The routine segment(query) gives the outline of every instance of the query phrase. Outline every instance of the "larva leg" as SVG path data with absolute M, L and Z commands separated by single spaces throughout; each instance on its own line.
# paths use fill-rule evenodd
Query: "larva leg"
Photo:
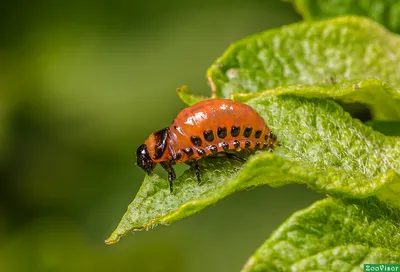
M 198 182 L 199 185 L 201 183 L 200 172 L 200 168 L 198 163 L 197 160 L 194 160 L 193 163 L 193 165 L 195 169 L 196 175 Z
M 176 175 L 174 170 L 172 166 L 169 162 L 160 162 L 161 166 L 168 172 L 168 179 L 170 186 L 170 191 L 172 194 L 173 190 L 173 185 L 172 181 L 176 178 Z
M 201 182 L 200 173 L 200 167 L 197 160 L 193 160 L 186 163 L 192 167 L 194 167 L 196 173 L 197 181 L 198 179 L 198 184 L 202 183 Z

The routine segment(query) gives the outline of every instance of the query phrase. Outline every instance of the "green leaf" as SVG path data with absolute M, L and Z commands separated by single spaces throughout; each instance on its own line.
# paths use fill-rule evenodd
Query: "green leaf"
M 349 103 L 358 102 L 365 104 L 369 107 L 374 118 L 374 119 L 400 121 L 400 89 L 391 86 L 379 80 L 371 79 L 367 79 L 365 80 L 345 80 L 337 84 L 324 86 L 300 84 L 290 85 L 279 87 L 265 91 L 266 94 L 282 95 L 283 94 L 293 94 L 305 97 L 325 98 L 338 100 Z M 248 94 L 233 94 L 231 95 L 241 101 L 240 97 L 246 97 L 250 98 L 259 96 L 258 93 Z
M 400 31 L 400 2 L 397 0 L 370 0 L 366 1 L 354 0 L 320 1 L 315 0 L 293 0 L 295 6 L 306 20 L 317 20 L 349 14 L 366 16 L 383 25 L 392 31 L 399 33 Z
M 399 36 L 391 33 L 376 23 L 368 19 L 359 17 L 343 17 L 330 20 L 310 23 L 304 22 L 266 31 L 236 42 L 212 65 L 207 74 L 213 90 L 214 97 L 224 97 L 228 98 L 235 93 L 257 92 L 277 87 L 298 84 L 321 87 L 334 93 L 337 88 L 331 86 L 345 81 L 354 81 L 366 79 L 378 79 L 384 82 L 390 82 L 387 86 L 400 86 L 400 41 Z M 344 82 L 345 88 L 351 88 L 353 85 L 348 85 Z
M 191 94 L 187 85 L 183 85 L 176 90 L 179 97 L 184 103 L 188 105 L 192 105 L 206 99 L 205 97 L 197 96 Z
M 107 241 L 107 243 L 117 242 L 121 236 L 133 230 L 149 229 L 158 224 L 167 224 L 197 212 L 233 192 L 244 188 L 266 184 L 273 186 L 281 186 L 288 183 L 303 183 L 317 191 L 341 197 L 364 198 L 374 196 L 393 206 L 400 207 L 400 138 L 386 136 L 375 131 L 353 118 L 333 101 L 314 98 L 307 98 L 290 95 L 277 95 L 266 93 L 240 97 L 241 101 L 253 107 L 264 119 L 277 136 L 281 146 L 276 148 L 274 152 L 260 152 L 250 157 L 244 165 L 235 161 L 220 159 L 205 159 L 200 162 L 202 183 L 199 187 L 192 169 L 188 170 L 174 182 L 174 192 L 170 195 L 168 182 L 154 174 L 146 178 L 141 188 L 118 227 Z
M 375 119 L 383 119 L 395 121 L 400 119 L 400 79 L 396 76 L 400 70 L 399 55 L 400 39 L 369 20 L 356 17 L 348 17 L 339 19 L 311 24 L 303 23 L 265 32 L 235 43 L 209 70 L 208 74 L 214 97 L 230 97 L 248 104 L 260 113 L 277 136 L 280 144 L 273 153 L 261 152 L 251 156 L 245 164 L 225 159 L 204 159 L 200 162 L 202 184 L 198 185 L 192 168 L 174 181 L 174 193 L 170 193 L 167 181 L 154 174 L 146 177 L 140 190 L 116 229 L 105 243 L 112 244 L 129 232 L 152 228 L 159 224 L 168 224 L 197 212 L 209 205 L 238 190 L 261 185 L 280 186 L 290 183 L 302 183 L 319 192 L 332 195 L 338 198 L 377 199 L 392 207 L 400 208 L 400 138 L 386 136 L 353 118 L 331 99 L 347 102 L 362 102 L 369 106 Z M 307 261 L 296 263 L 298 270 L 321 270 L 319 259 L 333 263 L 341 260 L 350 266 L 367 259 L 373 260 L 383 254 L 390 256 L 391 249 L 384 244 L 372 245 L 363 243 L 358 240 L 349 240 L 347 244 L 339 244 L 316 251 Z M 186 86 L 177 91 L 183 101 L 191 105 L 203 99 L 190 94 Z
M 328 198 L 314 204 L 306 209 L 295 213 L 260 247 L 243 268 L 242 272 L 271 271 L 361 271 L 364 263 L 400 263 L 400 211 L 396 209 L 389 209 L 383 204 L 373 200 L 355 201 L 347 201 L 343 202 Z

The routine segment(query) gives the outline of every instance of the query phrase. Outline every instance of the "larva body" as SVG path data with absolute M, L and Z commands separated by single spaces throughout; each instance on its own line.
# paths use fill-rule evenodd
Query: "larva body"
M 146 171 L 150 173 L 158 162 L 168 171 L 169 175 L 170 185 L 175 176 L 172 165 L 176 163 L 187 163 L 195 166 L 197 173 L 199 179 L 197 160 L 210 155 L 228 155 L 233 158 L 240 159 L 236 156 L 226 152 L 235 151 L 271 148 L 277 145 L 277 140 L 275 136 L 267 126 L 263 118 L 253 109 L 249 106 L 229 99 L 213 99 L 200 102 L 181 111 L 170 127 L 165 128 L 150 135 L 143 145 L 140 146 L 137 152 L 138 158 L 138 165 Z

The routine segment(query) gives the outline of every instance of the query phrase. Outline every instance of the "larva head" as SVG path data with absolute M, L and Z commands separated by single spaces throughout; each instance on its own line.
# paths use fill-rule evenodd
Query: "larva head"
M 144 144 L 142 144 L 137 150 L 137 163 L 139 166 L 140 167 L 149 174 L 151 173 L 155 166 L 155 164 L 151 158 L 148 151 L 147 146 Z
M 153 170 L 157 162 L 163 161 L 164 154 L 167 149 L 167 144 L 169 135 L 169 131 L 168 127 L 163 129 L 151 134 L 144 144 L 139 147 L 137 151 L 137 162 L 140 167 L 144 170 L 149 173 Z

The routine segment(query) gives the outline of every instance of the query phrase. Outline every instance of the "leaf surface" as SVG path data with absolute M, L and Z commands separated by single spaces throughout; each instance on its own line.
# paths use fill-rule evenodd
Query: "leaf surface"
M 117 227 L 106 243 L 113 244 L 128 232 L 149 229 L 159 224 L 168 224 L 193 214 L 238 190 L 265 184 L 275 187 L 291 183 L 302 183 L 319 192 L 341 198 L 364 199 L 368 198 L 377 199 L 394 209 L 400 207 L 400 138 L 387 136 L 353 118 L 335 101 L 364 103 L 370 108 L 375 119 L 392 121 L 395 125 L 400 118 L 400 61 L 400 39 L 372 21 L 357 17 L 345 17 L 327 21 L 296 24 L 258 34 L 233 44 L 217 62 L 209 69 L 208 74 L 214 97 L 231 98 L 250 105 L 259 113 L 277 136 L 280 145 L 272 153 L 264 151 L 251 155 L 245 164 L 226 159 L 204 159 L 200 161 L 202 183 L 198 185 L 192 168 L 174 181 L 174 193 L 170 193 L 167 181 L 154 174 L 146 177 L 141 188 Z M 371 257 L 380 250 L 392 249 L 381 245 L 367 245 L 356 242 L 354 247 L 365 253 L 353 258 Z M 328 258 L 334 254 L 340 259 L 350 253 L 339 244 L 317 252 L 324 258 Z M 192 96 L 185 86 L 177 91 L 184 103 L 193 104 L 205 98 Z M 310 261 L 304 264 L 297 262 L 298 267 L 319 268 Z
M 389 32 L 377 23 L 365 18 L 348 16 L 317 22 L 303 22 L 259 33 L 234 43 L 228 49 L 211 67 L 207 74 L 213 90 L 213 97 L 221 97 L 230 98 L 233 93 L 240 93 L 257 92 L 278 87 L 286 88 L 286 86 L 300 84 L 322 88 L 326 92 L 334 92 L 341 89 L 357 88 L 357 81 L 368 79 L 386 82 L 386 86 L 381 82 L 382 88 L 389 89 L 400 85 L 400 49 L 400 37 Z M 396 98 L 398 103 L 399 94 L 397 91 Z M 336 88 L 331 86 L 339 84 Z M 384 95 L 380 99 L 385 100 Z
M 244 188 L 266 184 L 273 186 L 281 186 L 288 183 L 304 183 L 316 191 L 341 197 L 363 198 L 375 196 L 392 206 L 400 207 L 400 138 L 385 136 L 353 118 L 333 101 L 316 98 L 307 98 L 294 95 L 261 93 L 257 95 L 241 96 L 240 100 L 252 106 L 264 119 L 277 136 L 281 146 L 276 148 L 273 153 L 265 151 L 252 155 L 244 165 L 235 161 L 224 159 L 201 159 L 201 171 L 202 184 L 198 186 L 193 169 L 188 170 L 174 181 L 174 193 L 169 193 L 168 182 L 153 174 L 146 178 L 135 199 L 129 207 L 120 224 L 106 243 L 113 243 L 130 231 L 151 228 L 158 224 L 167 224 L 192 214 L 236 191 Z
M 278 228 L 274 233 L 255 253 L 248 261 L 241 272 L 285 271 L 363 271 L 363 264 L 368 263 L 400 263 L 400 237 L 399 210 L 388 208 L 383 204 L 373 200 L 359 201 L 340 201 L 328 198 L 317 202 L 302 211 L 297 212 Z

